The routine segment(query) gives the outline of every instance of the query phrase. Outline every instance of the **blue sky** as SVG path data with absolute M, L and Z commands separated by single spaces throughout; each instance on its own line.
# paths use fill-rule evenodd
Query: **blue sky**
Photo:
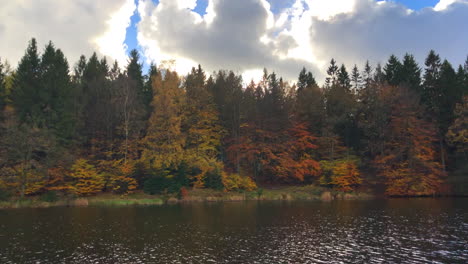
M 139 49 L 137 41 L 137 24 L 141 20 L 136 10 L 131 19 L 131 26 L 127 29 L 127 33 L 125 42 L 128 47 L 128 52 L 134 48 Z M 402 4 L 411 9 L 415 10 L 419 10 L 426 7 L 434 7 L 440 0 L 396 0 L 394 1 Z M 271 7 L 272 13 L 278 13 L 279 11 L 295 2 L 294 0 L 269 0 Z M 197 0 L 197 5 L 194 11 L 202 15 L 205 14 L 205 11 L 208 4 L 208 0 Z M 153 0 L 153 2 L 158 3 L 158 0 Z

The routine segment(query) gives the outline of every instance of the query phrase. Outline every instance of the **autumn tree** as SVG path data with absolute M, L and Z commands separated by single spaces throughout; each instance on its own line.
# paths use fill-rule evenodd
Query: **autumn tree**
M 222 169 L 222 165 L 218 162 L 219 150 L 224 132 L 222 127 L 218 118 L 219 115 L 210 93 L 205 83 L 206 79 L 205 74 L 200 65 L 197 69 L 193 68 L 190 74 L 186 77 L 184 86 L 186 91 L 185 108 L 185 114 L 182 126 L 187 138 L 185 146 L 186 156 L 186 160 L 190 166 L 198 168 L 200 172 L 195 177 L 195 181 L 194 185 L 197 187 L 203 187 L 207 174 L 217 169 L 217 167 Z
M 1 127 L 2 135 L 0 138 L 0 144 L 2 147 L 0 150 L 0 180 L 12 190 L 17 193 L 22 197 L 28 194 L 35 194 L 42 191 L 48 178 L 48 168 L 52 167 L 59 158 L 65 159 L 57 150 L 57 142 L 51 139 L 47 130 L 25 124 L 20 124 L 13 108 L 7 108 L 6 118 Z
M 435 161 L 436 152 L 434 146 L 436 139 L 436 129 L 433 124 L 421 118 L 422 111 L 418 103 L 418 96 L 412 91 L 405 87 L 394 87 L 388 86 L 383 95 L 385 99 L 385 103 L 391 106 L 389 121 L 386 128 L 389 134 L 385 141 L 383 153 L 376 157 L 375 164 L 384 180 L 386 184 L 386 194 L 400 196 L 411 195 L 433 195 L 439 192 L 441 186 L 445 178 L 445 174 L 440 163 Z
M 102 191 L 104 187 L 104 178 L 102 174 L 98 172 L 98 171 L 88 160 L 84 159 L 78 159 L 71 168 L 70 176 L 73 180 L 72 191 L 75 194 L 79 196 L 87 196 L 95 194 Z
M 183 116 L 184 92 L 180 86 L 180 80 L 177 73 L 165 69 L 164 79 L 162 73 L 153 77 L 153 87 L 154 95 L 152 103 L 153 111 L 148 121 L 146 136 L 143 138 L 142 142 L 144 149 L 142 154 L 142 158 L 151 169 L 158 169 L 175 165 L 177 166 L 184 158 L 184 148 L 186 141 L 186 137 L 182 134 L 181 125 Z
M 340 191 L 347 192 L 353 191 L 363 183 L 362 177 L 360 172 L 358 168 L 358 158 L 354 157 L 347 157 L 347 158 L 330 161 L 321 161 L 322 170 L 322 174 L 320 178 L 320 184 L 327 186 L 331 186 L 336 189 Z
M 446 137 L 450 147 L 454 148 L 455 152 L 454 158 L 455 162 L 454 171 L 449 178 L 454 188 L 455 194 L 466 194 L 468 190 L 468 142 L 468 95 L 465 95 L 462 103 L 457 104 L 455 111 L 455 119 L 453 123 L 449 128 Z

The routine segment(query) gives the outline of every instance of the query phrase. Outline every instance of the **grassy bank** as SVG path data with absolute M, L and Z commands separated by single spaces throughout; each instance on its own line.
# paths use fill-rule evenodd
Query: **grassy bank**
M 126 195 L 102 194 L 95 196 L 82 198 L 60 197 L 55 201 L 45 201 L 40 197 L 29 197 L 21 200 L 13 199 L 6 201 L 0 201 L 0 208 L 41 208 L 61 206 L 124 206 L 155 205 L 197 202 L 224 202 L 253 200 L 262 201 L 273 201 L 286 200 L 284 201 L 307 200 L 311 201 L 316 200 L 330 201 L 333 200 L 347 200 L 370 199 L 374 196 L 363 192 L 351 193 L 346 193 L 331 191 L 325 188 L 313 186 L 294 186 L 296 187 L 261 188 L 253 192 L 227 192 L 208 189 L 198 189 L 190 190 L 183 198 L 176 194 L 158 195 L 150 195 L 142 193 L 137 193 Z

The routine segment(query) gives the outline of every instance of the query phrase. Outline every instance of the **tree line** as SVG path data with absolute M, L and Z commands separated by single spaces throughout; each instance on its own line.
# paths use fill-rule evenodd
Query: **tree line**
M 409 53 L 401 59 L 392 55 L 384 65 L 371 66 L 368 61 L 361 72 L 356 65 L 349 71 L 332 59 L 328 68 L 325 83 L 320 87 L 312 73 L 304 68 L 299 74 L 297 82 L 290 83 L 265 69 L 262 80 L 245 85 L 242 76 L 232 71 L 220 70 L 209 75 L 199 66 L 183 77 L 168 68 L 151 65 L 148 73 L 144 75 L 140 56 L 136 50 L 130 52 L 127 66 L 122 69 L 117 62 L 110 65 L 106 59 L 93 54 L 88 59 L 83 55 L 71 70 L 64 53 L 50 42 L 40 54 L 33 38 L 15 70 L 0 60 L 0 193 L 19 196 L 36 195 L 52 192 L 68 195 L 85 196 L 105 192 L 124 194 L 140 190 L 153 194 L 179 191 L 183 188 L 208 188 L 230 190 L 255 190 L 257 186 L 314 184 L 346 192 L 369 188 L 383 194 L 395 196 L 418 196 L 468 193 L 468 60 L 456 69 L 434 51 L 429 52 L 422 69 Z

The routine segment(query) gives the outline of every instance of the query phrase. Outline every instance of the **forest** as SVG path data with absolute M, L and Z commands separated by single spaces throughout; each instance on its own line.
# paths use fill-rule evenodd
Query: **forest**
M 31 39 L 23 56 L 14 70 L 6 61 L 0 59 L 0 198 L 34 196 L 51 192 L 79 197 L 106 193 L 125 194 L 142 191 L 149 194 L 176 193 L 191 188 L 206 188 L 229 191 L 252 191 L 259 187 L 295 185 L 313 185 L 345 192 L 357 192 L 366 188 L 387 196 L 468 195 L 468 57 L 463 65 L 455 66 L 433 51 L 429 51 L 423 66 L 418 65 L 413 55 L 407 54 L 400 58 L 392 55 L 384 65 L 367 63 L 360 69 L 355 65 L 349 69 L 332 58 L 326 73 L 327 78 L 323 85 L 318 84 L 313 73 L 304 68 L 295 82 L 287 82 L 275 73 L 265 70 L 262 80 L 257 83 L 245 81 L 240 74 L 228 70 L 206 73 L 200 65 L 184 77 L 164 65 L 151 65 L 148 72 L 144 74 L 140 54 L 135 49 L 130 52 L 128 63 L 124 68 L 94 54 L 88 58 L 82 55 L 77 63 L 70 66 L 63 52 L 51 42 L 39 51 L 35 39 Z

